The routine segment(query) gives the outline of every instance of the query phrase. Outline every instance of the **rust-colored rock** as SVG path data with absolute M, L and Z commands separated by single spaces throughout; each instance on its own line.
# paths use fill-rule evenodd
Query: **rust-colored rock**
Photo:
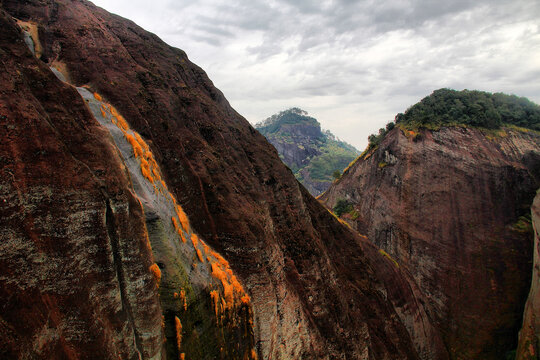
M 523 308 L 530 284 L 532 252 L 531 233 L 527 231 L 526 216 L 539 183 L 540 137 L 536 133 L 506 129 L 494 132 L 468 128 L 442 128 L 438 131 L 422 130 L 420 137 L 397 128 L 388 133 L 378 148 L 367 153 L 350 168 L 320 199 L 332 208 L 340 198 L 352 202 L 360 216 L 350 223 L 398 262 L 400 267 L 411 273 L 421 292 L 420 299 L 435 311 L 430 314 L 443 334 L 445 344 L 454 359 L 499 359 L 516 348 Z
M 85 1 L 26 1 L 4 0 L 3 6 L 15 18 L 38 25 L 42 51 L 41 59 L 54 67 L 76 86 L 87 86 L 113 105 L 150 146 L 168 187 L 186 212 L 195 231 L 226 258 L 250 295 L 255 319 L 256 350 L 260 359 L 275 358 L 311 359 L 315 358 L 390 359 L 445 358 L 441 340 L 424 305 L 417 300 L 418 289 L 407 281 L 406 275 L 367 241 L 342 225 L 302 188 L 282 163 L 272 146 L 233 110 L 201 69 L 191 63 L 182 51 L 168 46 L 154 35 L 144 31 L 131 22 L 108 13 Z M 89 134 L 71 130 L 62 137 L 67 143 L 79 134 L 86 139 Z M 93 164 L 112 172 L 116 167 L 102 161 Z M 94 192 L 101 187 L 91 182 L 82 182 Z M 66 172 L 70 185 L 75 179 L 85 179 Z M 145 262 L 146 276 L 151 279 L 149 258 Z M 166 314 L 165 322 L 175 324 L 174 315 Z M 76 125 L 81 121 L 74 115 L 68 119 Z M 182 347 L 188 340 L 187 334 L 182 335 Z M 152 315 L 148 321 L 161 321 Z M 39 82 L 28 86 L 41 88 Z M 204 358 L 203 353 L 191 358 Z M 115 159 L 107 154 L 103 159 Z M 12 308 L 15 317 L 20 313 Z
M 155 282 L 149 270 L 153 261 L 141 206 L 134 196 L 129 178 L 108 133 L 102 129 L 92 116 L 75 89 L 60 82 L 44 64 L 36 60 L 25 44 L 21 32 L 10 16 L 0 9 L 0 229 L 0 359 L 161 359 L 163 340 L 160 317 L 161 313 Z
M 523 326 L 519 335 L 519 342 L 516 357 L 519 360 L 532 360 L 540 358 L 540 238 L 539 234 L 540 230 L 540 195 L 537 194 L 531 208 L 532 221 L 534 230 L 534 256 L 533 269 L 531 282 L 531 286 L 525 309 L 523 320 Z

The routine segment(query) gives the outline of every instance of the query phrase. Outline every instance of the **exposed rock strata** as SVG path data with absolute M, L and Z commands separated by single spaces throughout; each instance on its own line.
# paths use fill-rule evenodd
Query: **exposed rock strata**
M 226 261 L 199 236 L 192 231 L 188 218 L 162 178 L 162 172 L 148 145 L 137 132 L 130 128 L 128 123 L 112 105 L 106 103 L 98 93 L 93 94 L 85 88 L 79 87 L 78 91 L 87 103 L 94 116 L 110 133 L 129 171 L 135 193 L 143 206 L 151 246 L 156 263 L 152 269 L 159 278 L 159 289 L 166 341 L 165 345 L 168 358 L 195 358 L 199 356 L 232 359 L 254 359 L 251 355 L 254 346 L 253 319 L 249 297 Z
M 87 85 L 114 106 L 151 148 L 168 188 L 186 211 L 196 232 L 224 255 L 252 297 L 257 343 L 256 350 L 260 358 L 334 358 L 389 359 L 444 358 L 444 350 L 423 304 L 416 300 L 416 291 L 397 268 L 366 241 L 343 226 L 303 189 L 281 162 L 273 147 L 230 107 L 202 70 L 191 63 L 182 51 L 168 46 L 155 36 L 144 31 L 131 22 L 110 14 L 84 1 L 24 2 L 5 0 L 2 5 L 16 18 L 37 23 L 43 52 L 41 57 L 77 86 Z M 71 129 L 63 137 L 67 142 L 78 134 L 87 139 L 88 133 Z M 173 316 L 171 325 L 178 332 L 178 324 Z M 152 315 L 148 321 L 160 321 L 159 317 Z M 100 188 L 85 181 L 90 189 Z M 42 89 L 38 81 L 30 85 Z M 53 86 L 46 91 L 55 93 Z M 99 165 L 109 169 L 105 162 Z
M 112 359 L 161 359 L 163 339 L 161 313 L 155 281 L 149 270 L 153 260 L 149 245 L 142 208 L 134 195 L 128 174 L 108 134 L 94 119 L 75 89 L 58 81 L 46 65 L 37 61 L 28 49 L 15 22 L 0 9 L 0 147 L 0 342 L 0 357 L 6 359 L 70 359 L 89 358 Z
M 331 208 L 340 198 L 352 202 L 360 216 L 354 220 L 350 219 L 351 224 L 396 260 L 399 266 L 411 273 L 422 294 L 420 298 L 436 310 L 431 314 L 444 334 L 444 341 L 453 358 L 467 358 L 498 359 L 515 348 L 526 296 L 530 285 L 532 250 L 531 234 L 526 230 L 526 216 L 539 182 L 540 137 L 534 133 L 509 129 L 493 132 L 467 128 L 443 128 L 439 131 L 422 131 L 421 136 L 396 128 L 387 135 L 378 148 L 364 155 L 321 198 Z
M 519 335 L 519 342 L 516 359 L 521 360 L 532 360 L 540 358 L 540 238 L 539 234 L 540 230 L 540 195 L 537 194 L 531 208 L 532 220 L 534 231 L 534 256 L 532 277 L 531 282 L 531 286 L 525 309 L 522 328 Z
M 297 178 L 313 196 L 318 196 L 328 188 L 334 179 L 333 173 L 337 171 L 341 173 L 342 169 L 358 156 L 359 152 L 352 146 L 338 139 L 329 131 L 322 131 L 319 123 L 315 118 L 308 116 L 306 111 L 297 108 L 291 108 L 273 116 L 255 125 L 256 129 L 267 138 L 270 143 L 276 148 L 281 159 L 293 172 Z

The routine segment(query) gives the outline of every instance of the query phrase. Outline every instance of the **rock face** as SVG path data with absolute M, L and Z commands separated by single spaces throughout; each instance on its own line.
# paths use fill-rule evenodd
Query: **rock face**
M 162 359 L 164 354 L 161 314 L 155 280 L 149 269 L 153 262 L 142 209 L 134 194 L 129 176 L 108 133 L 96 122 L 75 89 L 58 81 L 46 65 L 36 60 L 29 51 L 15 22 L 0 8 L 0 61 L 2 68 L 0 75 L 0 240 L 0 357 L 4 359 L 70 359 L 89 358 L 112 359 Z
M 418 300 L 419 288 L 409 281 L 409 275 L 357 234 L 343 225 L 301 187 L 266 140 L 233 110 L 201 69 L 191 63 L 182 51 L 169 46 L 131 22 L 108 13 L 85 1 L 3 1 L 2 6 L 13 18 L 37 28 L 40 62 L 33 57 L 14 21 L 2 12 L 1 82 L 2 168 L 1 186 L 2 238 L 0 296 L 2 301 L 0 330 L 1 348 L 7 358 L 170 358 L 177 357 L 184 340 L 187 335 L 186 359 L 220 358 L 327 359 L 447 359 L 439 331 L 432 325 L 432 309 Z M 177 235 L 191 236 L 191 255 L 214 248 L 225 257 L 210 256 L 224 267 L 210 270 L 221 281 L 206 284 L 220 291 L 220 297 L 210 294 L 206 301 L 188 298 L 199 317 L 188 318 L 189 333 L 183 330 L 182 304 L 171 293 L 184 283 L 175 283 L 171 260 L 156 245 L 154 265 L 149 244 L 171 245 L 159 234 L 170 234 L 185 211 L 190 220 Z M 237 326 L 251 321 L 249 311 L 233 313 L 225 300 L 232 291 L 229 285 L 246 291 L 251 298 L 254 325 Z M 200 254 L 199 262 L 187 263 L 189 284 L 208 281 L 204 274 L 194 276 L 208 259 Z M 159 213 L 164 209 L 156 193 L 170 195 L 176 212 L 169 223 Z M 222 354 L 218 337 L 209 334 L 209 319 L 218 321 L 214 329 L 224 329 L 227 354 Z M 141 175 L 156 186 L 146 199 L 141 193 Z M 244 352 L 252 326 L 257 343 L 253 351 Z M 87 106 L 75 89 L 56 79 L 48 64 L 58 76 L 76 86 L 88 102 Z M 152 273 L 160 281 L 161 310 Z M 164 350 L 160 309 L 163 313 L 166 343 Z M 91 117 L 96 105 L 105 120 Z M 84 88 L 96 93 L 94 103 Z M 224 311 L 226 322 L 218 325 Z M 113 125 L 125 131 L 119 135 Z
M 396 128 L 389 132 L 378 147 L 363 155 L 321 198 L 328 207 L 333 207 L 340 198 L 354 205 L 353 216 L 348 215 L 350 223 L 393 258 L 411 274 L 421 291 L 421 300 L 436 310 L 431 315 L 443 333 L 445 345 L 454 359 L 498 359 L 515 349 L 524 304 L 530 284 L 532 252 L 531 234 L 528 228 L 527 214 L 539 182 L 540 137 L 536 133 L 507 129 L 492 131 L 457 127 L 442 128 L 438 131 L 421 130 L 420 134 Z
M 540 195 L 537 194 L 531 208 L 532 221 L 534 230 L 534 259 L 531 286 L 525 309 L 522 328 L 519 335 L 519 342 L 516 359 L 521 360 L 529 360 L 538 359 L 540 355 L 540 238 L 539 234 L 540 228 Z
M 306 111 L 296 108 L 292 108 L 275 115 L 256 125 L 256 129 L 267 138 L 270 143 L 275 147 L 284 163 L 291 169 L 297 178 L 313 196 L 317 196 L 326 190 L 331 184 L 334 178 L 332 174 L 336 171 L 341 172 L 348 164 L 358 156 L 359 152 L 352 146 L 338 139 L 329 131 L 321 131 L 321 126 L 315 118 L 308 116 Z
M 76 89 L 84 99 L 97 121 L 109 131 L 130 175 L 134 191 L 143 207 L 151 246 L 156 263 L 150 269 L 158 277 L 160 301 L 163 314 L 163 322 L 166 338 L 165 347 L 168 358 L 175 359 L 187 356 L 191 358 L 204 357 L 234 359 L 253 359 L 254 344 L 253 321 L 250 299 L 226 260 L 194 232 L 184 211 L 163 181 L 162 172 L 148 144 L 127 122 L 112 105 L 108 104 L 97 92 L 93 94 L 83 86 Z

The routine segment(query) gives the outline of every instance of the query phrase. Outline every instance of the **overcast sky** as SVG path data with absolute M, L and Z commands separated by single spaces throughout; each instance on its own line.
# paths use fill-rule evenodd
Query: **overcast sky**
M 324 128 L 362 150 L 367 145 L 367 136 L 394 119 L 395 115 L 438 88 L 471 89 L 516 94 L 540 103 L 540 0 L 324 0 L 271 0 L 267 1 L 245 0 L 93 0 L 95 4 L 131 20 L 160 37 L 169 44 L 184 50 L 192 61 L 203 68 L 217 87 L 222 90 L 233 107 L 251 122 L 255 123 L 289 107 L 300 107 L 319 120 Z

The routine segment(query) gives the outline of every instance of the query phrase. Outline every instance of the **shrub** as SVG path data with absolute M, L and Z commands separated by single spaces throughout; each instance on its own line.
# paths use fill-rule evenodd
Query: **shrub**
M 354 209 L 352 204 L 348 201 L 344 199 L 338 199 L 333 209 L 334 212 L 338 217 L 345 213 L 349 213 L 350 212 Z

